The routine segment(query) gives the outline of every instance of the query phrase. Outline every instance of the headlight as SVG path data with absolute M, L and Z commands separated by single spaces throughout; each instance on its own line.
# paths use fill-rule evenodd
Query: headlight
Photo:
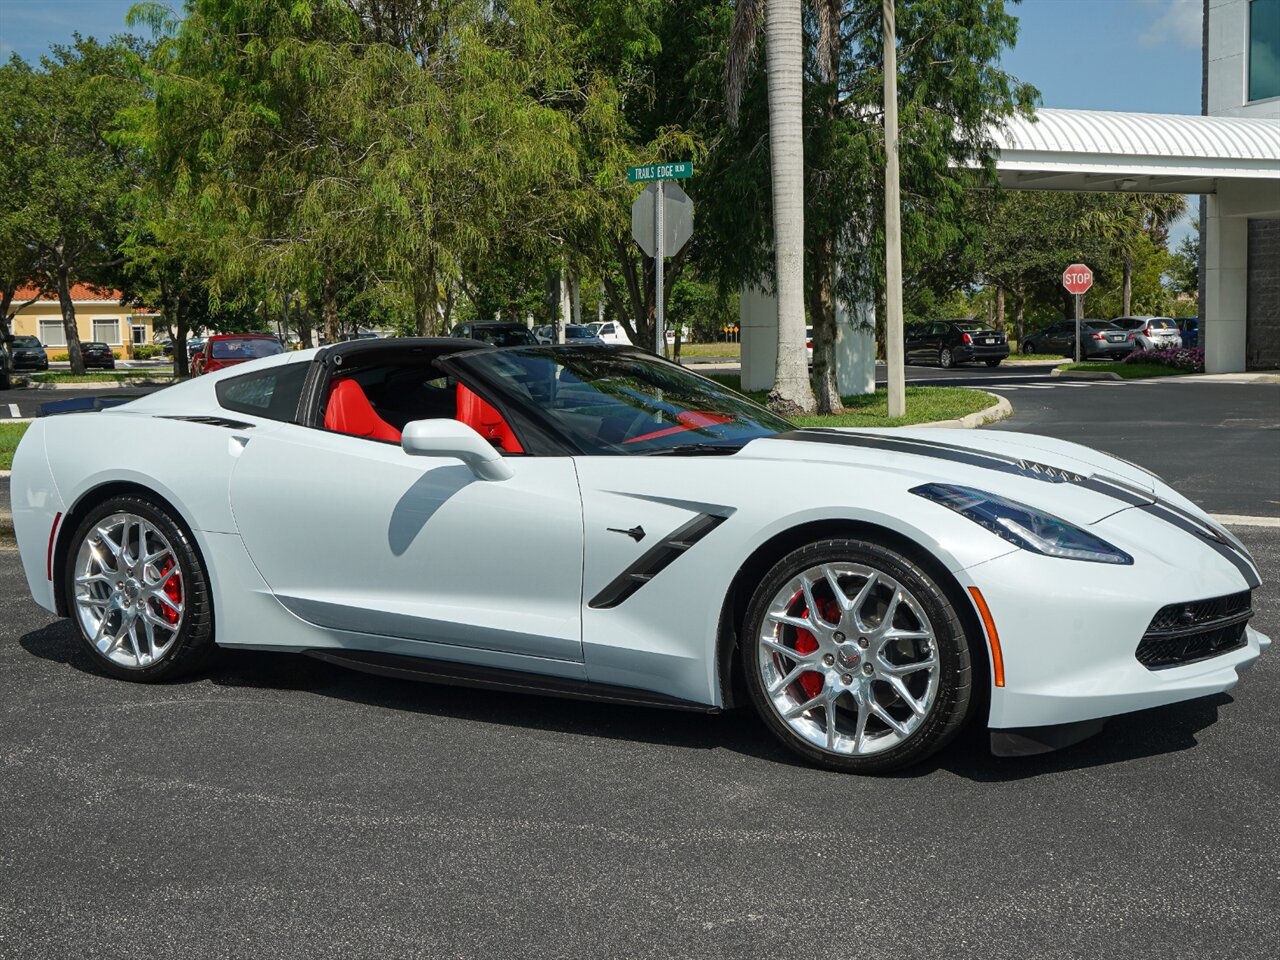
M 972 488 L 943 484 L 925 484 L 909 491 L 953 510 L 1021 548 L 1047 556 L 1093 562 L 1127 565 L 1134 563 L 1131 556 L 1090 533 L 1051 515 L 1010 500 Z

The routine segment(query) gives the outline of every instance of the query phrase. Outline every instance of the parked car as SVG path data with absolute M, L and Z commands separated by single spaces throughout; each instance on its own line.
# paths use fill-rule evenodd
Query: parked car
M 225 334 L 211 336 L 206 339 L 200 349 L 192 358 L 191 375 L 194 377 L 252 360 L 284 353 L 284 348 L 277 336 L 257 334 Z
M 1134 334 L 1135 350 L 1154 350 L 1179 348 L 1184 344 L 1176 322 L 1170 318 L 1151 316 L 1131 316 L 1117 318 L 1111 321 L 1113 325 Z
M 1197 348 L 1199 345 L 1199 319 L 1197 315 L 1196 317 L 1188 317 L 1179 319 L 1178 323 L 1182 339 L 1182 346 L 1185 348 Z
M 1081 359 L 1120 359 L 1134 351 L 1134 336 L 1128 331 L 1122 330 L 1107 321 L 1099 319 L 1085 319 L 1081 321 L 1082 340 Z M 1054 324 L 1045 330 L 1024 337 L 1020 348 L 1023 353 L 1057 354 L 1066 357 L 1074 357 L 1074 346 L 1075 320 L 1065 320 Z
M 195 354 L 202 349 L 206 338 L 202 337 L 192 337 L 187 340 L 187 350 L 189 359 L 194 358 Z
M 806 343 L 806 359 L 809 366 L 813 365 L 813 346 L 814 328 L 811 326 L 807 326 L 805 331 Z
M 631 345 L 631 342 L 622 324 L 612 321 L 606 322 L 594 322 L 586 326 L 604 343 L 618 345 Z
M 13 341 L 10 345 L 10 356 L 11 370 L 15 372 L 23 370 L 42 371 L 48 370 L 49 364 L 47 353 L 44 346 L 36 336 L 14 336 Z
M 603 341 L 593 333 L 587 325 L 567 324 L 564 328 L 564 344 L 577 346 L 592 345 L 604 345 Z M 535 340 L 541 344 L 552 344 L 554 340 L 554 326 L 547 325 L 535 329 Z
M 909 363 L 936 363 L 944 368 L 950 368 L 960 363 L 983 362 L 992 367 L 998 366 L 1009 354 L 1009 344 L 1006 335 L 986 323 L 969 319 L 954 319 L 917 324 L 909 327 L 904 336 L 905 361 Z
M 539 342 L 525 325 L 514 322 L 478 322 L 455 326 L 451 333 L 451 337 L 473 339 L 498 347 L 531 345 Z
M 853 773 L 885 772 L 921 762 L 973 723 L 1001 755 L 1040 753 L 1098 733 L 1106 716 L 1225 694 L 1271 643 L 1249 623 L 1260 571 L 1239 539 L 1159 478 L 1118 458 L 1046 436 L 971 430 L 805 430 L 722 386 L 634 348 L 520 347 L 496 350 L 455 338 L 369 340 L 263 359 L 219 377 L 192 380 L 104 411 L 39 418 L 22 437 L 12 464 L 13 525 L 29 592 L 41 607 L 64 618 L 85 671 L 151 684 L 199 670 L 220 647 L 289 650 L 372 673 L 697 711 L 749 708 L 781 743 L 811 763 Z M 380 710 L 352 702 L 342 721 L 375 737 Z M 502 715 L 503 703 L 478 695 L 467 710 Z M 181 736 L 200 737 L 199 719 L 187 717 Z
M 6 336 L 3 341 L 0 341 L 0 390 L 5 390 L 9 389 L 11 385 L 10 378 L 10 359 L 9 352 L 14 338 L 11 336 Z
M 115 369 L 115 359 L 113 351 L 105 342 L 86 342 L 81 345 L 82 355 L 86 368 L 92 367 L 96 368 Z
M 362 332 L 346 333 L 339 335 L 338 342 L 349 342 L 355 340 L 378 339 L 380 335 L 375 332 L 367 331 Z

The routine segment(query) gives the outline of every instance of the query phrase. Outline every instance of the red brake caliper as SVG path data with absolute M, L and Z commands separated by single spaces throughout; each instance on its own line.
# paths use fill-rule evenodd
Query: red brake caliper
M 175 605 L 181 603 L 182 599 L 181 573 L 175 573 L 165 584 L 163 588 L 164 593 Z M 179 616 L 176 610 L 164 604 L 156 604 L 160 615 L 171 625 L 176 624 Z M 160 571 L 162 577 L 166 574 L 176 565 L 174 559 L 169 559 Z
M 814 671 L 807 671 L 798 677 L 798 682 L 808 698 L 815 698 L 823 690 L 824 680 L 822 673 Z M 807 630 L 797 629 L 794 648 L 798 654 L 808 654 L 818 649 L 818 642 Z M 839 622 L 839 612 L 834 601 L 827 599 L 818 599 L 819 614 L 829 623 Z M 803 606 L 796 616 L 806 617 L 810 613 Z M 791 601 L 792 605 L 802 597 L 799 593 Z

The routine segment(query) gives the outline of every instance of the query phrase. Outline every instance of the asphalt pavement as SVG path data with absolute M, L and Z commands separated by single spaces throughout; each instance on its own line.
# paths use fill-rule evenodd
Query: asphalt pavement
M 20 958 L 115 957 L 251 958 L 522 957 L 980 957 L 1269 958 L 1280 954 L 1278 771 L 1280 656 L 1265 657 L 1232 693 L 1116 719 L 1101 736 L 1055 754 L 1023 759 L 994 759 L 977 739 L 958 744 L 907 775 L 872 779 L 828 773 L 796 762 L 746 711 L 709 717 L 417 684 L 361 675 L 296 656 L 231 652 L 209 673 L 183 683 L 144 687 L 101 676 L 66 621 L 55 621 L 28 600 L 13 551 L 0 553 L 0 956 Z M 1241 528 L 1268 581 L 1256 596 L 1256 627 L 1280 635 L 1280 535 Z

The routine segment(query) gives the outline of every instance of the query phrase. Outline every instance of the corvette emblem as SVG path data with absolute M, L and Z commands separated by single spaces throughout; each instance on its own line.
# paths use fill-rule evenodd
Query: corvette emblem
M 846 647 L 842 647 L 837 649 L 837 658 L 839 663 L 842 668 L 849 668 L 855 666 L 861 659 L 861 654 L 855 649 L 850 649 Z
M 617 532 L 631 537 L 637 542 L 642 541 L 646 535 L 642 526 L 638 525 L 630 529 L 612 528 L 607 528 L 608 532 Z

